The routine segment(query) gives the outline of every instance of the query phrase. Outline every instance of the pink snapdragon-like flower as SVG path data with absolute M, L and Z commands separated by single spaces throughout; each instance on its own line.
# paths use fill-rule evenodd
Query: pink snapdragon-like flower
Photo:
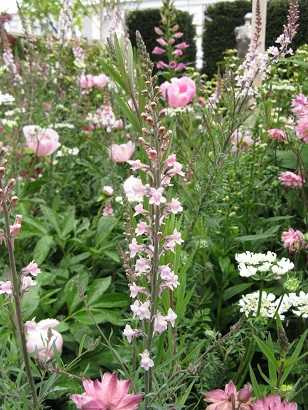
M 172 78 L 170 83 L 166 81 L 161 85 L 162 95 L 164 99 L 168 101 L 169 105 L 173 107 L 183 107 L 190 103 L 194 97 L 196 93 L 196 86 L 194 81 L 187 77 L 182 77 L 180 78 Z
M 133 313 L 133 317 L 134 317 L 138 316 L 140 320 L 149 319 L 150 319 L 150 309 L 149 311 L 150 305 L 150 301 L 146 301 L 143 303 L 138 300 L 136 300 L 133 305 L 130 306 Z
M 143 398 L 143 394 L 127 394 L 131 383 L 129 380 L 118 381 L 118 373 L 111 374 L 106 372 L 102 377 L 102 381 L 96 380 L 95 381 L 89 380 L 83 380 L 83 385 L 86 393 L 72 395 L 71 398 L 74 402 L 77 408 L 77 409 L 88 410 L 100 410 L 104 409 L 121 410 L 137 410 L 139 404 Z
M 266 397 L 262 397 L 261 400 L 258 400 L 250 405 L 250 409 L 253 410 L 297 410 L 297 404 L 295 403 L 289 403 L 287 399 L 285 402 L 281 402 L 281 397 L 278 395 L 273 395 Z
M 185 42 L 183 42 L 178 44 L 177 43 L 176 48 L 181 49 L 185 49 L 189 47 L 189 45 Z
M 154 27 L 154 32 L 155 30 L 156 34 L 162 36 L 164 34 L 162 30 L 158 27 Z
M 28 276 L 25 276 L 21 278 L 22 288 L 23 291 L 26 291 L 29 287 L 34 286 L 38 283 L 32 279 L 32 278 Z
M 138 244 L 135 238 L 133 238 L 131 244 L 129 244 L 130 253 L 130 257 L 132 258 L 136 256 L 136 253 L 143 250 L 144 248 L 144 246 L 142 245 L 138 245 Z
M 290 252 L 294 252 L 298 250 L 300 250 L 304 248 L 306 244 L 303 238 L 303 234 L 301 231 L 292 229 L 293 228 L 289 228 L 289 230 L 282 233 L 281 239 L 284 247 L 289 249 Z
M 241 410 L 250 410 L 251 396 L 251 386 L 248 385 L 246 386 L 238 392 L 237 391 L 233 382 L 231 381 L 225 386 L 225 390 L 218 389 L 207 392 L 202 393 L 205 397 L 206 401 L 211 403 L 207 408 L 207 410 L 233 410 L 233 406 L 232 401 L 236 402 L 235 403 L 235 408 L 238 408 L 239 404 Z M 245 396 L 246 401 L 245 402 L 237 400 L 240 394 L 240 397 Z M 243 394 L 247 392 L 249 394 Z
M 155 46 L 152 52 L 152 54 L 156 54 L 160 55 L 166 52 L 165 51 L 165 50 L 160 47 L 156 46 Z
M 25 275 L 30 274 L 34 276 L 37 276 L 41 271 L 42 270 L 38 268 L 38 264 L 34 262 L 34 259 L 33 261 L 29 263 L 26 267 L 22 269 L 22 273 Z
M 26 142 L 28 147 L 39 157 L 48 156 L 55 152 L 61 145 L 59 142 L 59 136 L 57 132 L 50 128 L 44 129 L 40 127 L 32 125 L 23 127 L 23 132 L 26 138 Z
M 130 158 L 131 158 L 135 150 L 135 145 L 132 141 L 128 141 L 128 143 L 119 145 L 117 144 L 113 144 L 109 149 L 109 157 L 114 161 L 118 163 L 120 163 L 129 162 Z
M 284 131 L 277 128 L 275 128 L 267 131 L 270 138 L 277 141 L 282 140 L 287 140 L 287 137 Z
M 288 188 L 292 188 L 303 187 L 304 183 L 304 182 L 301 175 L 296 174 L 290 171 L 280 173 L 278 178 L 281 182 L 284 187 Z
M 231 139 L 231 143 L 232 145 L 231 152 L 236 153 L 240 148 L 240 150 L 245 152 L 249 150 L 252 145 L 254 144 L 254 140 L 249 135 L 245 134 L 243 135 L 240 131 L 236 131 L 232 134 Z
M 6 293 L 7 295 L 11 295 L 12 293 L 12 288 L 11 281 L 5 281 L 7 282 L 1 281 L 0 282 L 0 294 L 2 294 Z
M 169 67 L 172 69 L 176 68 L 177 66 L 177 65 L 176 61 L 170 61 L 169 63 Z
M 57 331 L 52 328 L 59 324 L 59 321 L 54 319 L 46 319 L 36 323 L 34 319 L 30 320 L 25 323 L 25 330 L 27 334 L 27 350 L 33 357 L 38 358 L 42 361 L 48 361 L 54 357 L 56 348 L 57 352 L 60 353 L 62 349 L 63 341 L 61 334 Z
M 150 188 L 150 195 L 149 204 L 152 204 L 159 205 L 166 202 L 166 198 L 162 196 L 164 189 L 162 188 L 154 189 L 156 188 Z
M 148 351 L 146 348 L 143 353 L 139 354 L 141 357 L 141 359 L 140 366 L 145 369 L 144 370 L 148 371 L 150 368 L 154 366 L 154 363 L 152 359 L 150 359 L 150 356 Z

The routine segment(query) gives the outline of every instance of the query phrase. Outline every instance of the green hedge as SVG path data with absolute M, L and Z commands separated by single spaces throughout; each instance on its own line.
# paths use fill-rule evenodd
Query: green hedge
M 146 9 L 142 10 L 131 11 L 125 14 L 125 19 L 130 39 L 133 45 L 136 46 L 136 38 L 135 34 L 137 29 L 140 32 L 153 62 L 157 62 L 164 59 L 162 55 L 152 55 L 151 53 L 155 46 L 159 46 L 156 40 L 158 37 L 154 30 L 154 26 L 159 27 L 161 22 L 160 9 Z M 194 67 L 196 60 L 196 44 L 195 42 L 196 30 L 193 24 L 193 16 L 186 11 L 176 10 L 177 17 L 175 23 L 179 24 L 179 31 L 185 32 L 180 41 L 185 42 L 191 46 L 184 50 L 183 61 L 186 65 L 188 64 Z
M 204 18 L 204 29 L 202 41 L 203 55 L 203 59 L 204 63 L 202 71 L 211 77 L 218 72 L 216 63 L 223 60 L 223 52 L 228 49 L 236 49 L 236 40 L 234 32 L 235 27 L 239 26 L 244 24 L 244 17 L 246 13 L 251 12 L 252 8 L 252 1 L 242 0 L 237 0 L 233 2 L 226 1 L 213 4 L 206 8 Z M 287 23 L 287 15 L 289 7 L 289 0 L 269 0 L 267 8 L 266 43 L 266 48 L 275 44 L 276 39 L 283 31 L 283 25 Z M 298 32 L 293 41 L 291 46 L 293 50 L 304 44 L 308 43 L 308 0 L 299 0 L 300 6 L 300 15 Z

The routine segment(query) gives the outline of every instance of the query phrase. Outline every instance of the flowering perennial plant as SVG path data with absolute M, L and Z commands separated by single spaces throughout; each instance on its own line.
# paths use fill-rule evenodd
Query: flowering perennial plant
M 235 255 L 235 258 L 239 264 L 238 266 L 241 277 L 251 277 L 256 280 L 267 280 L 280 279 L 281 275 L 284 275 L 288 272 L 294 268 L 294 264 L 290 260 L 286 258 L 278 259 L 276 254 L 270 251 L 265 254 L 259 253 L 254 253 L 247 251 L 244 253 Z
M 252 387 L 249 385 L 244 386 L 240 391 L 237 391 L 233 381 L 231 381 L 226 385 L 224 390 L 219 389 L 201 393 L 205 396 L 205 400 L 211 404 L 207 406 L 207 410 L 221 410 L 219 409 L 228 410 L 240 409 L 243 410 L 250 410 L 251 397 L 252 393 Z
M 241 307 L 239 311 L 244 313 L 246 317 L 250 316 L 255 317 L 273 318 L 277 312 L 279 314 L 281 319 L 284 319 L 284 313 L 288 311 L 292 304 L 291 300 L 285 295 L 282 299 L 277 297 L 273 294 L 262 291 L 262 295 L 260 299 L 260 290 L 252 293 L 242 296 L 238 304 Z

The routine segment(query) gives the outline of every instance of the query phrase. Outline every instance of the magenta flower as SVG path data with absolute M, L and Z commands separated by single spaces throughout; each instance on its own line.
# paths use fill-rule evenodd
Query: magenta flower
M 179 72 L 183 71 L 186 67 L 187 66 L 183 63 L 182 62 L 178 63 L 178 64 L 176 68 L 176 71 L 180 71 Z
M 292 188 L 303 187 L 304 182 L 302 176 L 294 173 L 290 171 L 280 173 L 278 178 L 281 182 L 284 187 L 288 188 Z
M 177 56 L 182 56 L 183 55 L 183 51 L 181 49 L 177 49 L 172 53 Z
M 162 61 L 159 61 L 156 65 L 157 68 L 159 69 L 163 69 L 168 65 Z
M 143 394 L 127 394 L 131 383 L 129 380 L 118 381 L 118 373 L 111 374 L 106 372 L 102 377 L 102 381 L 96 380 L 95 381 L 89 380 L 83 380 L 83 385 L 86 392 L 80 395 L 77 394 L 70 396 L 78 409 L 87 410 L 105 410 L 109 409 L 116 410 L 136 410 L 139 404 L 143 398 Z
M 273 396 L 263 397 L 262 396 L 261 400 L 257 400 L 255 403 L 251 404 L 250 409 L 253 410 L 297 410 L 297 404 L 295 403 L 289 403 L 287 399 L 283 404 L 281 401 L 281 397 L 278 395 L 271 395 Z
M 166 51 L 160 47 L 156 46 L 156 48 L 155 46 L 152 52 L 154 54 L 159 54 L 159 55 L 164 53 Z
M 169 105 L 173 107 L 183 107 L 187 105 L 194 97 L 196 93 L 196 86 L 194 81 L 187 77 L 183 77 L 179 78 L 172 78 L 170 83 L 166 81 L 161 86 L 163 99 L 168 100 Z
M 243 389 L 241 389 L 238 393 L 232 381 L 231 381 L 225 386 L 225 390 L 218 389 L 207 392 L 201 393 L 204 395 L 207 402 L 212 403 L 207 408 L 207 410 L 233 410 L 233 408 L 239 408 L 242 410 L 250 410 L 251 396 L 252 389 L 250 385 L 246 385 Z M 243 400 L 247 400 L 244 403 Z M 232 405 L 235 404 L 235 407 Z
M 167 45 L 167 43 L 163 38 L 159 38 L 155 40 L 159 43 L 159 45 L 163 46 Z
M 59 141 L 59 136 L 57 132 L 50 128 L 44 129 L 38 126 L 29 125 L 24 127 L 23 128 L 23 132 L 25 136 L 27 145 L 37 156 L 41 157 L 50 155 L 56 151 L 61 145 L 58 141 Z
M 303 238 L 303 234 L 302 232 L 298 230 L 294 231 L 294 229 L 290 228 L 289 229 L 289 230 L 282 233 L 281 239 L 284 247 L 289 249 L 291 252 L 295 252 L 297 250 L 303 249 L 306 243 L 305 242 Z
M 128 141 L 128 143 L 119 145 L 117 144 L 112 144 L 110 148 L 109 149 L 109 155 L 112 160 L 118 163 L 120 163 L 129 162 L 129 161 L 135 150 L 135 144 L 131 142 L 133 141 Z
M 174 61 L 170 61 L 169 63 L 169 67 L 172 69 L 176 68 L 177 67 L 177 63 Z
M 275 128 L 267 131 L 270 138 L 277 141 L 280 140 L 286 140 L 287 138 L 287 137 L 284 131 L 277 128 Z

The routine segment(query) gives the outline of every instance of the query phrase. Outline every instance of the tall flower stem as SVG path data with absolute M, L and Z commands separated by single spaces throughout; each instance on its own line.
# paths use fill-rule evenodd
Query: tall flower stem
M 25 368 L 31 392 L 33 403 L 33 407 L 37 409 L 38 401 L 35 383 L 32 375 L 30 362 L 27 350 L 25 334 L 19 295 L 18 277 L 16 267 L 14 252 L 13 242 L 10 238 L 10 227 L 9 214 L 7 206 L 5 200 L 3 200 L 2 205 L 6 231 L 7 238 L 7 242 L 13 286 L 13 295 L 15 306 L 16 319 L 19 338 L 22 351 Z M 0 189 L 3 189 L 3 184 L 0 178 Z

